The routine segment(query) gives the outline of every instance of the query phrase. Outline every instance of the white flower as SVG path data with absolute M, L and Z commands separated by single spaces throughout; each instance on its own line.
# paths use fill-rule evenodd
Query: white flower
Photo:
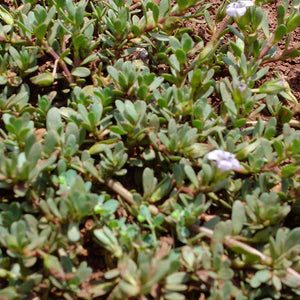
M 207 156 L 208 159 L 212 161 L 216 161 L 217 167 L 223 172 L 229 171 L 232 170 L 239 171 L 241 168 L 241 166 L 239 162 L 232 153 L 226 151 L 220 150 L 214 150 L 210 152 L 209 152 Z
M 228 15 L 232 17 L 239 17 L 243 16 L 246 12 L 247 7 L 253 6 L 255 4 L 251 1 L 246 1 L 248 0 L 243 1 L 243 0 L 239 2 L 235 2 L 228 4 L 228 5 L 226 9 L 227 16 Z

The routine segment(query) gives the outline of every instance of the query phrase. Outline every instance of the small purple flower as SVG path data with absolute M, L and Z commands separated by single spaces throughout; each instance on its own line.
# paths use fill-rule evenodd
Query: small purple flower
M 237 89 L 239 90 L 241 94 L 246 90 L 247 86 L 246 84 L 240 81 L 236 82 L 234 80 L 233 85 L 233 87 L 236 91 Z
M 210 152 L 209 152 L 207 156 L 208 159 L 216 162 L 218 169 L 219 169 L 223 172 L 226 172 L 232 170 L 239 171 L 241 168 L 241 166 L 239 162 L 232 153 L 226 151 L 220 150 L 214 150 Z
M 239 2 L 234 2 L 227 5 L 226 11 L 227 15 L 231 16 L 232 17 L 240 17 L 244 15 L 246 13 L 247 7 L 253 6 L 255 4 L 251 1 L 245 0 L 243 0 Z

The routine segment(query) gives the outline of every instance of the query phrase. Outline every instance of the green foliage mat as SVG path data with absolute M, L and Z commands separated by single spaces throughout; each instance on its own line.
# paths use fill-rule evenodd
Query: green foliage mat
M 198 299 L 298 299 L 300 295 L 300 179 L 299 99 L 295 98 L 286 80 L 279 73 L 269 74 L 267 64 L 300 56 L 299 45 L 290 45 L 294 32 L 300 25 L 299 0 L 278 2 L 278 24 L 271 31 L 265 6 L 268 1 L 222 1 L 219 7 L 203 0 L 124 1 L 14 0 L 0 6 L 0 299 Z M 201 25 L 210 36 L 209 41 L 205 41 L 187 23 Z

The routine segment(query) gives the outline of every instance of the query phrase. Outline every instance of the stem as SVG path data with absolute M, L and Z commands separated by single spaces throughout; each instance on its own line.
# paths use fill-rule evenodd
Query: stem
M 267 43 L 262 50 L 258 58 L 258 59 L 262 59 L 268 52 L 272 45 L 274 38 L 274 33 L 269 40 L 268 39 Z
M 221 38 L 223 32 L 226 28 L 228 23 L 229 18 L 227 15 L 223 20 L 218 30 L 214 32 L 212 36 L 210 41 L 208 43 L 203 49 L 201 53 L 199 54 L 198 58 L 193 61 L 190 65 L 190 66 L 185 69 L 181 71 L 181 75 L 184 76 L 196 67 L 203 63 L 205 59 L 207 59 L 210 55 L 212 51 L 217 45 L 219 42 L 220 36 Z M 194 48 L 189 51 L 188 56 L 190 52 L 192 54 L 198 50 L 196 50 L 198 46 L 197 44 Z
M 55 78 L 57 71 L 57 65 L 59 61 L 60 60 L 56 59 L 54 65 L 54 66 L 52 74 L 53 78 Z
M 138 204 L 134 201 L 132 194 L 119 182 L 115 180 L 110 178 L 111 179 L 107 179 L 105 183 L 106 183 L 107 187 L 108 187 L 115 192 L 130 204 L 130 205 L 135 206 Z
M 220 39 L 224 30 L 226 29 L 228 23 L 229 17 L 230 16 L 226 16 L 221 23 L 219 29 L 214 32 L 212 36 L 210 41 L 208 43 L 204 48 L 198 57 L 196 65 L 198 66 L 202 64 L 207 58 L 209 58 L 213 51 L 220 41 Z
M 141 6 L 142 5 L 141 2 L 138 2 L 134 4 L 129 7 L 129 10 L 132 11 Z
M 289 126 L 295 128 L 300 128 L 300 123 L 299 121 L 295 119 L 291 119 L 288 123 Z M 254 126 L 256 125 L 258 121 L 247 121 L 245 125 Z M 262 120 L 263 125 L 264 124 L 266 124 L 269 122 Z
M 51 47 L 46 43 L 44 43 L 44 46 L 47 50 L 50 55 L 56 60 L 58 60 L 60 65 L 63 70 L 65 76 L 69 83 L 74 83 L 74 81 L 72 76 L 66 64 L 63 60 L 61 60 L 59 55 L 55 52 L 53 48 Z
M 262 61 L 261 65 L 268 63 L 275 62 L 280 60 L 284 60 L 289 58 L 287 56 L 292 52 L 296 50 L 300 50 L 300 43 L 297 43 L 296 45 L 291 48 L 281 52 L 281 53 L 275 56 L 274 58 L 268 59 L 264 61 Z
M 256 256 L 260 257 L 261 263 L 269 266 L 270 265 L 272 264 L 272 258 L 265 255 L 261 252 L 254 248 L 248 245 L 237 240 L 233 237 L 226 237 L 223 242 L 225 246 L 226 246 L 234 251 L 232 248 L 237 247 L 242 248 L 246 252 Z M 203 226 L 192 225 L 188 228 L 192 231 L 196 233 L 202 233 L 211 240 L 213 236 L 213 231 Z M 288 267 L 286 270 L 287 275 L 289 275 L 295 277 L 300 281 L 300 274 L 292 268 Z
M 224 245 L 234 251 L 233 247 L 238 247 L 243 249 L 244 251 L 248 253 L 259 257 L 261 263 L 268 266 L 272 264 L 272 258 L 264 254 L 258 250 L 246 244 L 235 239 L 234 237 L 228 236 L 223 241 Z M 125 188 L 124 188 L 122 184 L 112 179 L 108 179 L 105 184 L 114 191 L 130 204 L 135 206 L 138 204 L 134 200 L 132 194 Z M 195 233 L 199 233 L 203 234 L 210 239 L 214 238 L 213 237 L 213 232 L 212 230 L 202 226 L 198 226 L 194 224 L 195 225 L 188 226 L 190 230 Z M 300 281 L 300 274 L 289 266 L 286 270 L 286 273 L 291 276 L 293 276 Z M 166 216 L 166 221 L 172 222 L 172 218 Z
M 147 26 L 143 29 L 142 29 L 140 33 L 141 35 L 150 31 L 156 27 L 161 27 L 164 22 L 171 17 L 185 17 L 181 14 L 183 14 L 189 9 L 195 6 L 196 6 L 196 4 L 192 4 L 194 5 L 191 5 L 184 10 L 182 11 L 179 10 L 179 8 L 168 15 L 158 20 L 157 23 L 154 22 L 150 24 L 146 25 Z M 129 37 L 128 35 L 128 40 L 134 39 L 137 37 L 130 33 Z M 136 8 L 135 4 L 131 6 L 134 8 Z M 140 5 L 141 4 L 137 5 L 140 6 Z

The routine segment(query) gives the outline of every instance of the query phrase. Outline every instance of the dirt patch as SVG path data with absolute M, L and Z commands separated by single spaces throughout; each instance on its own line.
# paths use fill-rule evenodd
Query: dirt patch
M 290 59 L 283 61 L 270 62 L 264 65 L 270 67 L 269 71 L 265 79 L 266 80 L 272 80 L 277 72 L 289 83 L 292 92 L 294 96 L 298 99 L 300 99 L 300 57 Z M 183 26 L 192 29 L 193 33 L 201 38 L 205 45 L 211 38 L 211 33 L 207 27 L 204 16 L 197 17 L 197 23 L 193 20 L 188 20 L 182 24 Z M 282 3 L 279 1 L 274 1 L 264 5 L 261 7 L 268 13 L 269 25 L 270 34 L 273 33 L 277 26 L 277 7 Z M 203 5 L 207 4 L 211 4 L 210 8 L 209 9 L 212 21 L 214 22 L 214 17 L 217 10 L 222 3 L 222 0 L 215 0 L 213 4 L 209 1 L 206 1 Z M 300 29 L 299 27 L 292 33 L 290 43 L 287 49 L 289 49 L 300 43 Z M 277 46 L 279 52 L 284 51 L 285 43 L 280 41 Z M 189 9 L 190 14 L 196 14 L 200 6 Z

